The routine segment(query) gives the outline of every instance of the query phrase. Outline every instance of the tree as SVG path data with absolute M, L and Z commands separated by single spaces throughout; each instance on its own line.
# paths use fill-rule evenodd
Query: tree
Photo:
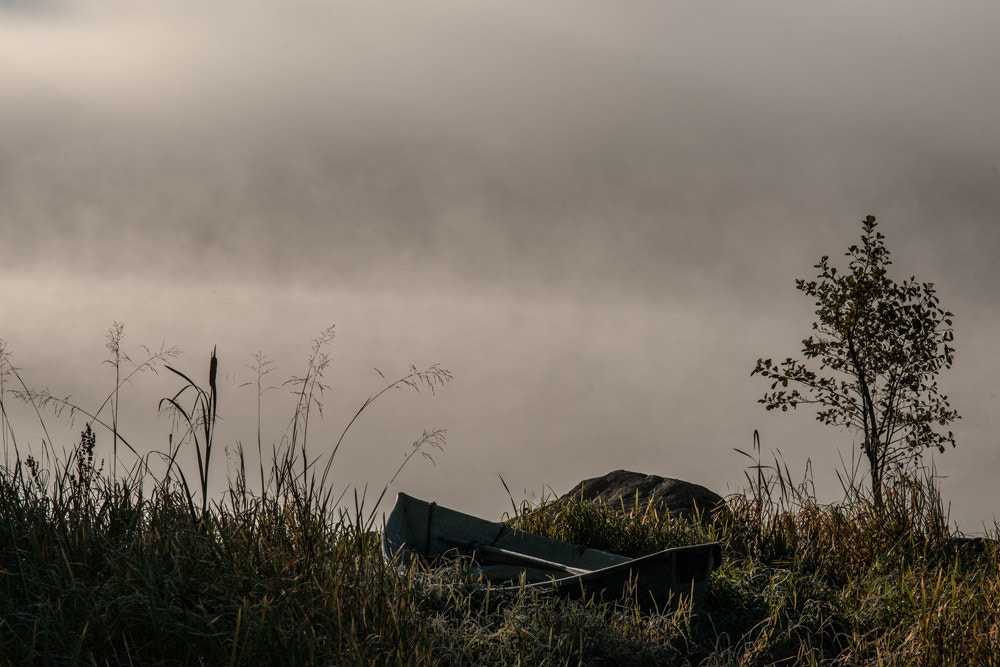
M 898 284 L 886 275 L 890 255 L 871 215 L 862 222 L 861 245 L 852 245 L 844 255 L 851 260 L 846 274 L 831 266 L 826 255 L 813 267 L 819 270 L 818 280 L 796 280 L 796 288 L 815 300 L 817 321 L 812 324 L 814 334 L 802 341 L 804 362 L 789 358 L 778 364 L 769 359 L 758 359 L 752 374 L 771 379 L 771 390 L 759 400 L 767 410 L 795 408 L 801 404 L 817 404 L 819 422 L 859 431 L 863 435 L 862 450 L 868 463 L 875 506 L 882 507 L 882 489 L 887 473 L 900 472 L 917 463 L 925 450 L 932 447 L 943 453 L 947 444 L 955 446 L 954 433 L 936 431 L 960 417 L 937 387 L 936 374 L 952 365 L 954 359 L 952 314 L 941 308 L 932 283 L 919 283 L 913 277 Z M 819 373 L 810 369 L 805 362 L 819 362 Z

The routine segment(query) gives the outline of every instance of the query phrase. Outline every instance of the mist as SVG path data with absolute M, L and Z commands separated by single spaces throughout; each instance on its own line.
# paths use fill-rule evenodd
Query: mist
M 1000 50 L 992 33 L 1000 12 L 992 3 L 841 3 L 820 8 L 791 2 L 697 6 L 652 2 L 619 7 L 602 3 L 338 2 L 0 3 L 0 336 L 35 383 L 99 404 L 106 392 L 104 334 L 113 321 L 126 322 L 128 346 L 177 344 L 184 369 L 199 370 L 216 344 L 232 397 L 222 411 L 229 445 L 255 443 L 255 398 L 246 387 L 250 354 L 265 351 L 282 379 L 302 371 L 312 337 L 336 323 L 328 405 L 313 442 L 329 444 L 357 405 L 382 385 L 372 366 L 391 376 L 437 362 L 457 377 L 435 397 L 394 395 L 355 431 L 338 464 L 337 483 L 379 488 L 423 427 L 448 427 L 449 444 L 431 466 L 419 460 L 396 484 L 457 507 L 495 514 L 509 505 L 499 475 L 521 494 L 563 493 L 583 478 L 623 467 L 700 482 L 722 493 L 740 487 L 745 461 L 732 450 L 749 446 L 754 428 L 798 470 L 811 458 L 825 495 L 838 492 L 831 470 L 852 455 L 855 436 L 819 426 L 810 414 L 770 415 L 755 402 L 766 386 L 748 375 L 758 357 L 793 355 L 810 328 L 812 305 L 793 288 L 823 254 L 836 258 L 858 237 L 864 215 L 877 215 L 895 262 L 895 277 L 932 281 L 956 319 L 958 359 L 940 382 L 964 418 L 957 426 L 958 448 L 935 459 L 954 518 L 969 531 L 992 519 L 997 500 L 989 472 L 999 464 L 993 422 L 1000 363 L 992 347 L 997 324 L 1000 188 L 1000 89 L 992 83 Z M 138 440 L 164 444 L 155 402 L 176 387 L 162 374 L 137 380 L 128 413 Z M 290 416 L 287 387 L 268 393 L 265 444 L 279 440 Z

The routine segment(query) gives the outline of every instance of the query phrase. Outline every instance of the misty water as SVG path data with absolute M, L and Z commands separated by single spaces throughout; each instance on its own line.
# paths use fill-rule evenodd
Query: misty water
M 579 480 L 621 468 L 695 481 L 723 494 L 741 489 L 748 461 L 734 449 L 750 450 L 754 428 L 760 431 L 766 456 L 776 449 L 797 477 L 811 459 L 818 493 L 823 500 L 837 500 L 840 488 L 834 474 L 851 456 L 852 435 L 821 426 L 808 415 L 768 415 L 756 402 L 766 385 L 748 376 L 757 352 L 794 341 L 794 336 L 777 336 L 767 317 L 700 310 L 684 304 L 490 296 L 459 290 L 433 295 L 338 292 L 222 286 L 207 288 L 119 282 L 26 280 L 7 276 L 4 338 L 13 362 L 31 387 L 67 397 L 85 410 L 94 411 L 114 385 L 113 368 L 107 364 L 107 330 L 115 319 L 126 324 L 122 348 L 137 362 L 146 357 L 141 347 L 179 346 L 183 354 L 169 363 L 205 385 L 210 351 L 217 346 L 220 363 L 220 404 L 212 487 L 220 495 L 235 467 L 237 442 L 247 451 L 251 490 L 256 484 L 256 395 L 253 355 L 260 351 L 273 362 L 262 401 L 261 432 L 265 455 L 287 434 L 295 403 L 294 388 L 281 383 L 305 372 L 312 339 L 331 323 L 335 325 L 321 419 L 314 413 L 309 435 L 310 455 L 327 454 L 354 411 L 385 384 L 373 367 L 391 380 L 406 374 L 410 363 L 422 369 L 437 362 L 456 377 L 434 395 L 397 389 L 372 406 L 352 428 L 333 465 L 332 487 L 337 494 L 368 491 L 375 498 L 423 430 L 440 427 L 448 430 L 445 450 L 430 450 L 435 463 L 416 457 L 388 493 L 402 491 L 494 518 L 511 507 L 499 476 L 509 484 L 517 502 L 565 493 Z M 982 521 L 992 522 L 992 481 L 975 458 L 985 454 L 963 437 L 960 423 L 959 449 L 937 458 L 947 500 L 952 502 L 952 518 L 970 533 Z M 184 382 L 161 368 L 158 374 L 144 373 L 122 389 L 119 430 L 141 452 L 166 449 L 171 420 L 157 412 L 158 400 L 177 391 Z M 43 435 L 33 411 L 5 400 L 19 446 L 38 452 Z M 41 413 L 57 449 L 73 446 L 85 421 Z M 98 430 L 98 455 L 110 466 L 110 433 Z M 188 446 L 180 459 L 194 475 L 193 450 Z M 135 461 L 125 452 L 123 466 Z M 738 318 L 743 329 L 731 331 Z
M 0 5 L 0 336 L 29 385 L 95 408 L 114 384 L 104 336 L 115 321 L 125 323 L 124 349 L 139 360 L 142 346 L 177 345 L 184 353 L 171 363 L 204 382 L 211 350 L 217 346 L 222 378 L 215 490 L 225 488 L 222 446 L 256 451 L 256 398 L 248 365 L 259 351 L 275 362 L 261 414 L 264 448 L 282 440 L 295 400 L 281 381 L 304 373 L 312 339 L 335 324 L 322 420 L 311 421 L 310 447 L 318 455 L 330 447 L 355 409 L 388 379 L 438 362 L 456 378 L 434 396 L 392 391 L 357 422 L 334 463 L 335 487 L 379 490 L 425 428 L 448 428 L 447 448 L 410 464 L 393 488 L 494 518 L 510 507 L 501 474 L 518 500 L 565 492 L 582 479 L 622 468 L 691 480 L 723 494 L 740 489 L 755 428 L 797 476 L 811 460 L 820 499 L 838 499 L 836 471 L 856 453 L 856 435 L 821 426 L 809 411 L 770 415 L 756 402 L 768 385 L 749 374 L 757 358 L 796 355 L 813 319 L 813 305 L 793 288 L 823 254 L 838 260 L 869 213 L 877 216 L 893 258 L 893 277 L 933 281 L 955 320 L 957 358 L 939 384 L 963 417 L 954 427 L 959 447 L 934 458 L 953 521 L 976 533 L 1000 508 L 997 420 L 1000 224 L 1000 87 L 995 85 L 997 5 L 972 1 L 940 7 L 908 2 L 773 3 L 551 2 L 316 2 L 312 0 L 160 3 L 9 0 Z M 178 378 L 144 373 L 121 393 L 121 430 L 143 451 L 165 448 L 169 422 L 157 414 L 158 401 L 180 389 Z M 43 435 L 32 409 L 6 401 L 19 446 L 39 447 Z M 57 448 L 72 446 L 84 425 L 43 413 Z M 108 434 L 97 432 L 106 457 Z

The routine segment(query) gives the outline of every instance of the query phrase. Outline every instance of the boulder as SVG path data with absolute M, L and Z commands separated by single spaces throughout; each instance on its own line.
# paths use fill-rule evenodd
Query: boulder
M 666 511 L 675 514 L 691 513 L 696 505 L 707 517 L 724 504 L 722 497 L 703 486 L 681 480 L 623 470 L 617 470 L 598 477 L 584 480 L 562 497 L 560 501 L 579 499 L 590 501 L 602 501 L 607 504 L 629 510 L 635 507 L 638 494 L 638 507 L 643 510 L 651 503 L 654 509 L 661 514 Z

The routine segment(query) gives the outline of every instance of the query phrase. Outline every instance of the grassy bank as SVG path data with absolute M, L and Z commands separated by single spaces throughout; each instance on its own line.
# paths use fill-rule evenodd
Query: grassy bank
M 633 554 L 716 538 L 725 542 L 726 564 L 714 575 L 703 609 L 645 616 L 632 607 L 596 605 L 528 595 L 492 612 L 478 606 L 474 586 L 458 571 L 425 573 L 388 568 L 368 533 L 364 513 L 332 514 L 294 491 L 279 497 L 230 499 L 193 521 L 184 493 L 165 485 L 150 490 L 71 473 L 47 493 L 28 467 L 28 475 L 7 468 L 0 479 L 0 652 L 9 663 L 178 664 L 486 664 L 652 664 L 656 663 L 753 664 L 796 663 L 985 664 L 995 659 L 1000 625 L 1000 554 L 992 543 L 957 544 L 912 511 L 921 489 L 900 488 L 888 519 L 872 515 L 862 506 L 823 507 L 807 503 L 787 512 L 772 504 L 759 514 L 753 496 L 730 499 L 734 510 L 713 523 L 621 512 L 609 507 L 576 503 L 532 509 L 519 519 L 534 531 Z
M 877 513 L 861 491 L 850 485 L 843 503 L 823 505 L 779 468 L 751 467 L 746 493 L 728 498 L 728 508 L 713 517 L 658 516 L 650 507 L 619 508 L 572 502 L 519 507 L 515 522 L 527 530 L 633 556 L 672 546 L 714 540 L 724 543 L 725 564 L 713 574 L 703 608 L 648 615 L 631 606 L 598 605 L 528 594 L 495 608 L 484 609 L 474 584 L 459 570 L 428 572 L 388 567 L 369 531 L 378 521 L 360 500 L 346 513 L 324 484 L 324 465 L 308 463 L 305 420 L 324 365 L 316 355 L 303 379 L 292 438 L 274 453 L 253 492 L 242 463 L 228 473 L 232 481 L 225 497 L 207 502 L 202 483 L 212 471 L 214 376 L 204 389 L 184 375 L 173 401 L 183 428 L 176 445 L 197 449 L 198 470 L 180 471 L 167 451 L 165 472 L 157 477 L 142 456 L 130 470 L 109 471 L 94 459 L 96 437 L 88 425 L 65 458 L 13 456 L 0 471 L 0 655 L 7 664 L 776 664 L 987 664 L 1000 661 L 1000 550 L 992 539 L 969 543 L 952 537 L 931 479 L 903 478 L 887 489 L 885 509 Z M 395 386 L 437 387 L 449 377 L 414 370 Z M 414 443 L 413 456 L 435 443 L 433 431 Z

